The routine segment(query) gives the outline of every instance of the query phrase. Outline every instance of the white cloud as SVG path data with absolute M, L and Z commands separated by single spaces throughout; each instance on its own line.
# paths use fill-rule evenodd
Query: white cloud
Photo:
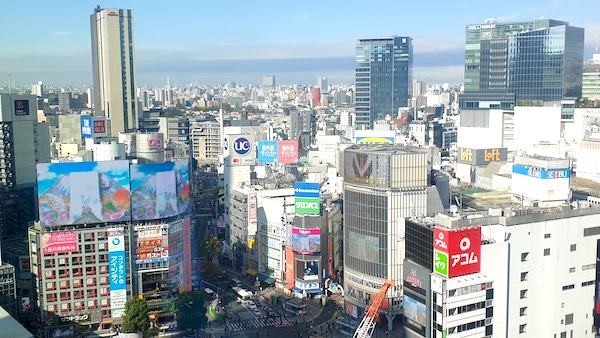
M 49 165 L 41 165 L 39 166 L 38 167 L 38 181 L 51 180 L 56 178 L 57 177 L 56 173 L 49 171 Z

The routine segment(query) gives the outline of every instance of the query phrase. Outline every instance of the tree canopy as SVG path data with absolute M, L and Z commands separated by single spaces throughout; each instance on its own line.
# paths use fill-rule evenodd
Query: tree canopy
M 222 255 L 223 246 L 220 240 L 215 236 L 210 239 L 205 241 L 204 245 L 202 249 L 202 253 L 204 257 L 207 261 L 212 261 L 213 257 L 218 257 Z
M 193 291 L 189 292 L 185 292 L 180 294 L 176 303 L 176 306 L 178 311 L 176 317 L 178 329 L 183 330 L 189 330 L 187 329 L 195 330 L 206 326 L 208 319 L 206 315 L 207 310 L 205 304 L 205 300 L 201 292 L 197 291 Z
M 123 323 L 121 326 L 121 332 L 126 333 L 131 333 L 142 332 L 146 331 L 150 327 L 150 323 L 148 315 L 148 308 L 146 300 L 137 298 L 132 298 L 127 301 L 125 305 L 125 311 L 123 315 Z

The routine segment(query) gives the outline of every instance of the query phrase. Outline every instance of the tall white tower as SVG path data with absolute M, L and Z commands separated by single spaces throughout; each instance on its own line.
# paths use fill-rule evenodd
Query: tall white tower
M 104 9 L 97 7 L 91 17 L 91 32 L 94 87 L 94 107 L 96 116 L 105 116 L 111 120 L 111 134 L 116 137 L 121 132 L 130 132 L 138 129 L 138 115 L 139 109 L 136 96 L 135 58 L 133 11 L 128 9 Z

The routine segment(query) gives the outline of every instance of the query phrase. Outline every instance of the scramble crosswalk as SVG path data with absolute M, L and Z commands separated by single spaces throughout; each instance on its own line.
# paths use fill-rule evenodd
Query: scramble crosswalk
M 261 317 L 262 318 L 253 319 L 242 322 L 229 323 L 228 327 L 231 332 L 235 332 L 245 330 L 258 329 L 268 327 L 273 327 L 273 326 L 289 324 L 290 323 L 286 318 L 280 317 L 273 317 L 269 318 Z

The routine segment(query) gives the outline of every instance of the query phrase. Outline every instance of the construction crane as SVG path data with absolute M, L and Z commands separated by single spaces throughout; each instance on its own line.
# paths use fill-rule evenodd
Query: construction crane
M 379 315 L 379 311 L 387 293 L 388 289 L 394 285 L 394 281 L 389 280 L 385 282 L 367 310 L 361 322 L 354 333 L 353 338 L 370 338 L 375 328 L 377 319 Z

